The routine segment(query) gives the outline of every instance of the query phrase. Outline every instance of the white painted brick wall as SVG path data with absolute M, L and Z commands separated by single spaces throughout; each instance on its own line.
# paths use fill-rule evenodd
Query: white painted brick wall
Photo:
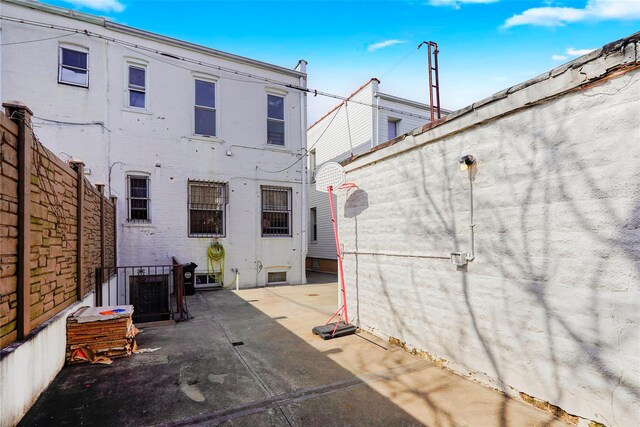
M 609 425 L 627 426 L 640 425 L 640 167 L 638 161 L 640 153 L 640 73 L 637 69 L 596 85 L 514 112 L 525 100 L 530 102 L 577 85 L 576 79 L 547 79 L 487 105 L 433 129 L 366 156 L 347 166 L 347 179 L 358 184 L 359 190 L 337 196 L 341 238 L 347 253 L 344 264 L 352 322 L 383 337 L 393 337 L 444 360 L 448 368 L 516 396 L 517 390 L 559 406 L 570 413 Z M 471 153 L 479 159 L 474 184 L 477 259 L 461 270 L 441 259 L 363 255 L 373 253 L 439 256 L 455 251 L 469 251 L 469 210 L 467 173 L 459 170 L 458 157 Z M 632 48 L 594 59 L 586 65 L 592 75 L 603 74 L 610 67 L 635 58 Z M 498 113 L 511 113 L 494 120 Z
M 42 143 L 63 159 L 68 155 L 82 159 L 93 172 L 88 178 L 93 182 L 103 181 L 111 194 L 118 197 L 118 265 L 147 265 L 170 264 L 174 255 L 182 262 L 198 263 L 197 272 L 207 272 L 207 249 L 213 238 L 188 238 L 187 181 L 193 179 L 226 182 L 229 188 L 229 202 L 226 213 L 226 236 L 220 239 L 226 250 L 226 283 L 233 281 L 232 267 L 240 269 L 240 286 L 247 287 L 267 284 L 267 271 L 287 271 L 287 282 L 294 284 L 305 283 L 304 264 L 307 243 L 302 240 L 303 219 L 302 177 L 304 161 L 279 173 L 264 172 L 283 170 L 300 158 L 306 124 L 301 123 L 301 97 L 296 90 L 130 48 L 82 34 L 84 29 L 177 55 L 293 85 L 300 85 L 299 76 L 287 70 L 268 65 L 258 66 L 247 60 L 225 58 L 89 23 L 3 1 L 3 14 L 28 20 L 78 28 L 79 33 L 56 39 L 63 31 L 3 21 L 3 44 L 42 37 L 42 42 L 3 47 L 1 77 L 3 86 L 2 100 L 21 100 L 35 112 L 34 127 Z M 261 184 L 288 187 L 292 190 L 291 237 L 263 238 L 261 234 Z M 216 78 L 217 138 L 193 137 L 194 76 Z M 89 89 L 57 83 L 59 43 L 69 43 L 89 49 Z M 127 222 L 126 175 L 131 172 L 149 173 L 151 184 L 151 224 L 131 224 Z M 125 107 L 126 69 L 128 59 L 147 62 L 147 111 L 137 112 Z M 267 93 L 275 93 L 285 97 L 285 147 L 267 146 Z M 60 121 L 81 123 L 102 122 L 106 129 L 96 125 L 74 126 L 43 121 L 37 117 Z

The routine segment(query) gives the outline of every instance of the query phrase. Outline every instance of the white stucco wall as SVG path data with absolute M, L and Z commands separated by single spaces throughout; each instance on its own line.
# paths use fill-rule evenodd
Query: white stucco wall
M 640 165 L 640 78 L 637 38 L 596 52 L 451 115 L 445 123 L 426 131 L 419 129 L 399 143 L 363 156 L 346 166 L 348 179 L 360 188 L 338 196 L 339 227 L 346 254 L 344 264 L 351 322 L 380 336 L 396 338 L 410 348 L 425 351 L 451 369 L 518 398 L 519 391 L 558 406 L 569 413 L 610 426 L 640 425 Z M 476 260 L 459 269 L 444 258 L 452 251 L 470 251 L 468 174 L 459 169 L 458 159 L 470 153 L 479 161 L 474 177 Z
M 242 286 L 266 285 L 268 271 L 287 271 L 288 283 L 305 283 L 304 262 L 306 250 L 303 221 L 306 210 L 302 192 L 303 162 L 275 174 L 298 160 L 304 145 L 305 127 L 303 98 L 298 90 L 259 80 L 263 78 L 298 86 L 305 74 L 226 54 L 220 55 L 169 41 L 132 29 L 122 30 L 115 24 L 104 26 L 86 17 L 80 20 L 3 1 L 3 14 L 83 30 L 213 65 L 208 67 L 137 49 L 104 39 L 78 34 L 33 43 L 3 46 L 2 100 L 21 100 L 34 111 L 34 128 L 42 143 L 63 159 L 72 156 L 82 159 L 91 171 L 91 182 L 105 182 L 110 193 L 118 198 L 118 261 L 119 265 L 170 264 L 172 255 L 184 262 L 195 261 L 199 272 L 207 272 L 207 249 L 213 238 L 188 238 L 187 183 L 189 179 L 227 182 L 229 198 L 226 210 L 226 235 L 220 239 L 226 250 L 226 278 L 233 278 L 232 268 L 240 269 Z M 291 237 L 263 238 L 261 234 L 261 190 L 264 185 L 287 187 L 292 191 Z M 193 136 L 194 82 L 195 77 L 216 80 L 217 135 L 213 138 Z M 89 89 L 57 83 L 58 48 L 66 43 L 89 49 Z M 147 224 L 127 222 L 126 177 L 128 173 L 147 173 L 150 178 L 151 222 Z M 147 109 L 142 111 L 126 107 L 127 61 L 145 64 L 147 72 Z M 267 93 L 285 96 L 285 147 L 267 145 Z M 65 35 L 64 31 L 3 21 L 3 42 L 7 43 Z M 225 69 L 253 74 L 257 79 L 235 74 Z M 43 119 L 85 124 L 75 125 L 54 123 Z
M 3 349 L 0 361 L 0 427 L 15 426 L 53 380 L 64 365 L 66 348 L 66 318 L 82 306 L 94 306 L 95 295 L 92 291 L 81 301 L 75 303 L 42 325 L 25 340 L 14 343 Z

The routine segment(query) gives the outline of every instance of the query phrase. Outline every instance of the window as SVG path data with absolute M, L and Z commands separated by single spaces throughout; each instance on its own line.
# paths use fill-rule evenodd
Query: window
M 285 131 L 284 108 L 284 97 L 268 94 L 267 97 L 268 110 L 267 127 L 267 143 L 269 144 L 283 146 L 285 145 Z
M 195 107 L 194 118 L 195 122 L 194 131 L 195 135 L 212 136 L 216 136 L 216 86 L 214 82 L 195 79 Z
M 291 236 L 291 189 L 280 187 L 262 187 L 262 236 Z
M 131 107 L 145 109 L 146 107 L 146 68 L 141 65 L 128 65 L 128 105 Z
M 140 176 L 130 175 L 126 177 L 128 181 L 127 190 L 128 221 L 133 222 L 150 222 L 150 209 L 149 186 L 149 176 Z
M 219 285 L 216 275 L 212 274 L 196 274 L 196 279 L 195 283 L 196 287 L 200 286 L 203 287 L 209 285 Z
M 88 65 L 88 52 L 66 47 L 60 47 L 59 52 L 59 69 L 58 82 L 78 86 L 88 87 L 88 76 L 89 72 Z
M 316 151 L 317 150 L 313 149 L 309 151 L 309 168 L 311 176 L 311 182 L 315 182 L 316 162 Z
M 311 241 L 316 243 L 317 239 L 317 208 L 313 207 L 315 208 L 310 208 L 310 227 Z
M 189 181 L 188 186 L 189 231 L 189 237 L 225 236 L 225 220 L 226 188 L 225 184 L 205 181 Z
M 398 127 L 399 121 L 397 120 L 389 119 L 388 122 L 388 135 L 387 139 L 390 140 L 396 138 L 398 135 Z
M 268 272 L 267 283 L 286 283 L 287 279 L 286 277 L 288 273 L 284 272 Z

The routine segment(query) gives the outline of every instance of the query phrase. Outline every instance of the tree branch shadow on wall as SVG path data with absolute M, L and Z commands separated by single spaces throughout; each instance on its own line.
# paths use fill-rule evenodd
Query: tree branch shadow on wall
M 552 118 L 553 110 L 542 106 L 531 109 L 531 123 L 512 121 L 494 141 L 482 141 L 497 146 L 498 157 L 480 160 L 476 186 L 477 261 L 460 270 L 459 288 L 441 273 L 447 261 L 425 260 L 424 264 L 435 273 L 425 282 L 425 275 L 411 262 L 387 259 L 361 265 L 356 255 L 356 279 L 380 282 L 380 297 L 390 312 L 388 329 L 404 337 L 421 337 L 421 342 L 434 342 L 456 362 L 456 349 L 476 340 L 490 369 L 485 373 L 507 394 L 513 373 L 505 374 L 503 365 L 521 358 L 521 365 L 534 371 L 540 387 L 554 391 L 551 403 L 576 399 L 567 383 L 569 377 L 578 384 L 587 384 L 594 379 L 587 370 L 595 371 L 612 395 L 599 397 L 618 410 L 625 404 L 616 393 L 619 388 L 636 400 L 640 397 L 640 386 L 637 379 L 625 377 L 624 365 L 615 359 L 621 346 L 638 345 L 637 329 L 616 320 L 616 313 L 640 313 L 637 278 L 640 271 L 640 201 L 637 189 L 632 196 L 636 202 L 629 217 L 608 193 L 606 182 L 593 175 L 590 164 L 583 160 L 568 129 L 572 122 L 561 124 L 552 136 L 540 131 Z M 386 246 L 404 249 L 413 247 L 443 247 L 446 252 L 462 249 L 460 245 L 467 245 L 466 232 L 469 209 L 460 194 L 465 192 L 466 173 L 458 174 L 455 159 L 464 147 L 471 146 L 463 137 L 462 143 L 444 140 L 419 148 L 419 167 L 401 156 L 385 160 L 392 172 L 385 181 L 385 188 L 369 189 L 372 207 L 383 201 L 382 191 L 405 220 L 404 224 L 389 222 L 389 228 L 396 229 L 398 236 L 411 236 L 416 239 L 408 244 L 390 236 Z M 470 320 L 451 333 L 460 343 L 448 346 L 428 309 L 434 304 L 446 305 L 453 317 Z M 501 302 L 503 313 L 498 316 L 479 305 L 487 290 L 479 286 L 489 273 L 511 287 L 502 287 L 494 297 Z M 381 250 L 368 235 L 382 230 L 358 230 L 356 217 L 356 250 L 371 251 Z M 611 297 L 611 289 L 602 280 L 610 274 L 620 274 L 620 285 L 612 292 L 628 292 L 628 301 Z M 404 296 L 396 283 L 403 275 L 389 269 L 404 269 L 414 294 Z M 575 233 L 575 253 L 566 253 L 560 233 Z M 500 426 L 508 426 L 508 399 L 505 395 L 500 410 Z M 435 290 L 427 296 L 439 297 L 438 302 L 425 301 L 417 288 L 426 286 Z M 620 259 L 633 262 L 634 272 L 618 272 Z M 572 312 L 583 309 L 590 324 L 580 324 Z M 482 183 L 484 170 L 502 180 L 491 184 Z M 425 328 L 420 332 L 414 331 L 415 319 Z M 604 167 L 618 158 L 600 159 Z M 520 311 L 524 304 L 533 304 L 528 313 Z M 606 419 L 607 424 L 618 425 L 613 409 L 614 419 Z M 618 234 L 614 237 L 609 233 L 612 223 Z M 547 343 L 538 349 L 531 341 Z M 506 324 L 498 323 L 501 316 L 508 318 Z M 511 344 L 508 353 L 499 347 Z M 610 337 L 613 323 L 617 336 Z M 518 363 L 505 368 L 511 372 Z M 586 193 L 576 195 L 577 188 Z M 525 316 L 532 316 L 528 325 Z M 531 329 L 521 330 L 523 324 Z

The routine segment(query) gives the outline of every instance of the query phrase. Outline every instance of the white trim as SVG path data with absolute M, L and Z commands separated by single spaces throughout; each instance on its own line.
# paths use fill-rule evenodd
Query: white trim
M 132 112 L 153 114 L 151 112 L 150 106 L 149 62 L 138 58 L 125 56 L 124 71 L 124 104 L 123 111 Z M 131 106 L 129 94 L 130 93 L 129 72 L 130 67 L 143 69 L 145 73 L 145 85 L 144 89 L 145 97 L 145 104 L 144 108 Z

